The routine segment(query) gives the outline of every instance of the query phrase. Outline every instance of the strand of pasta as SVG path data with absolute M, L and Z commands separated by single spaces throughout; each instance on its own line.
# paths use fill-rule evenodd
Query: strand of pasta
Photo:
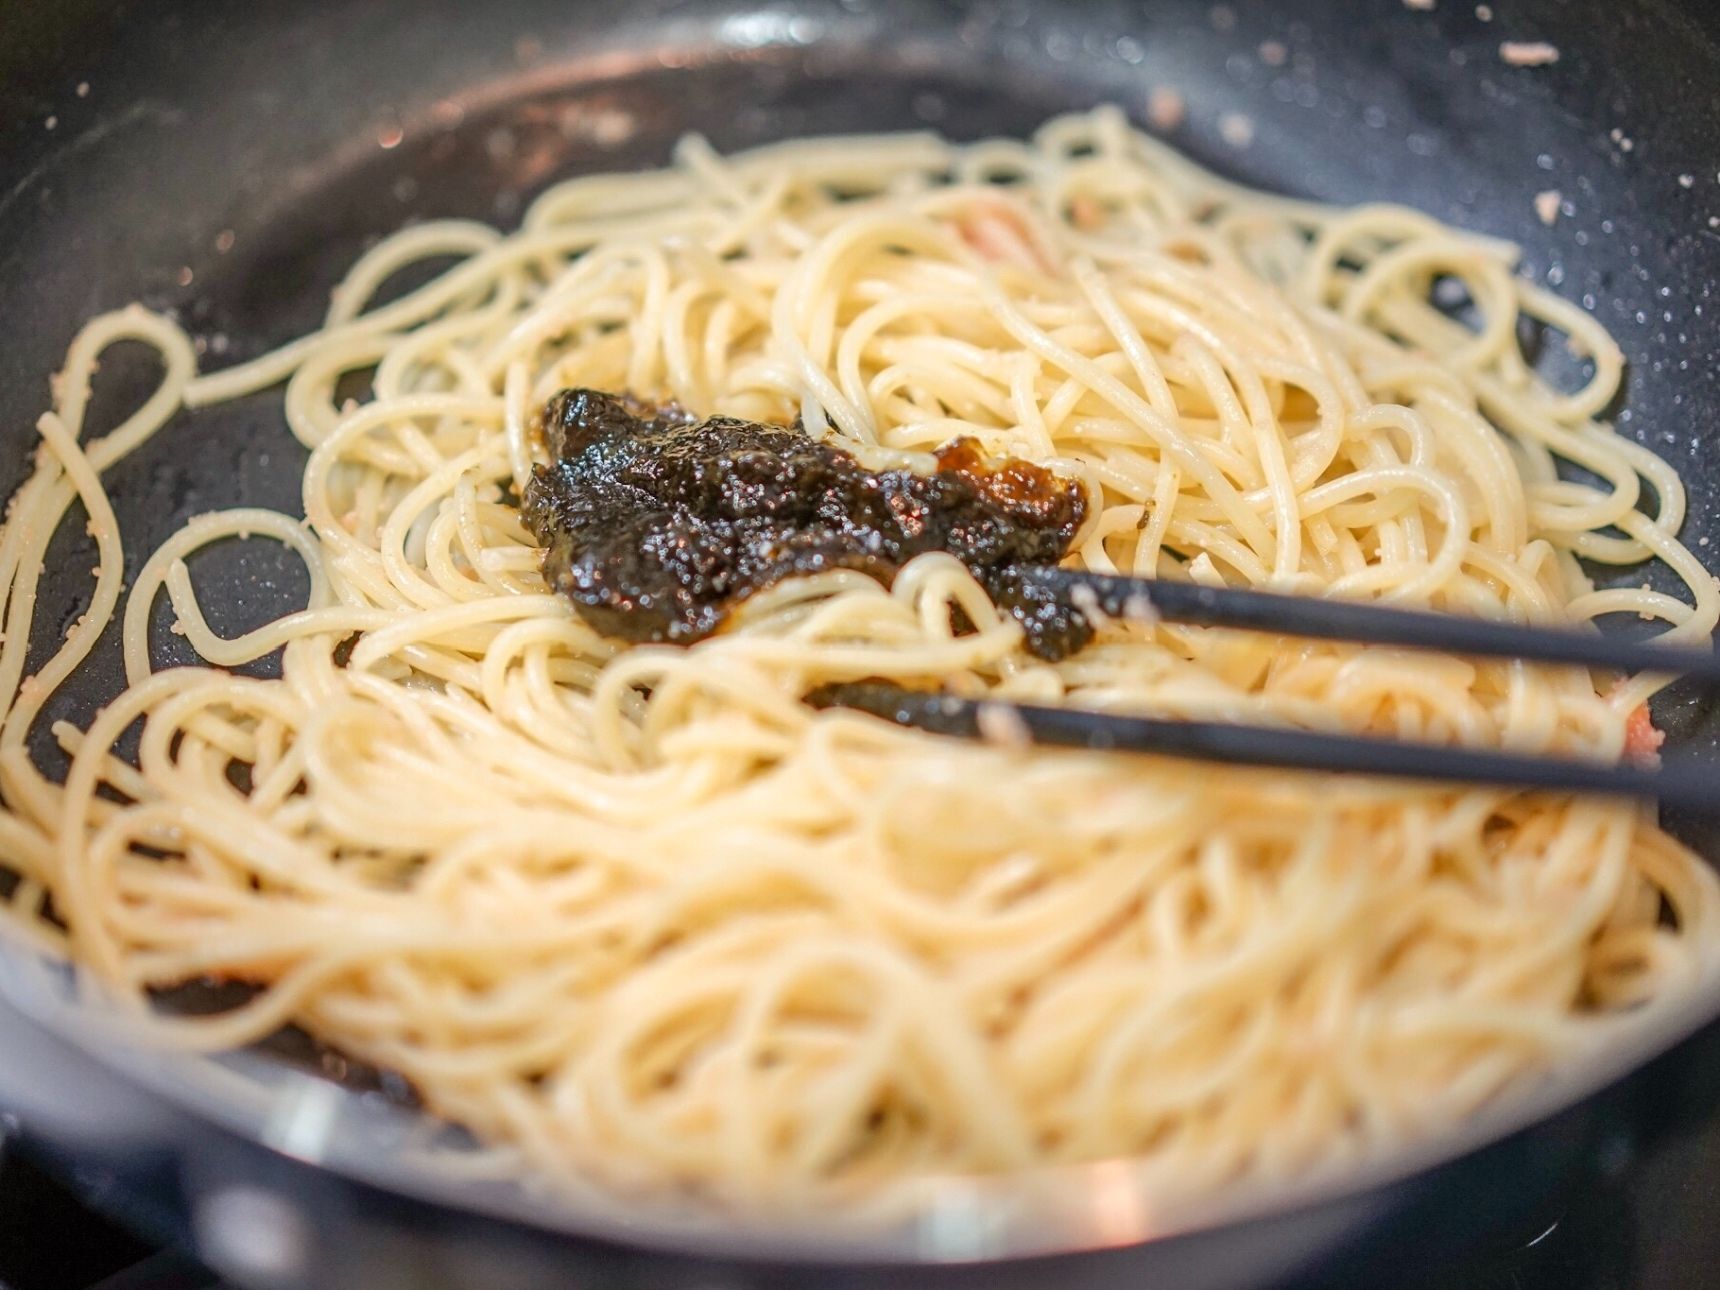
M 14 877 L 6 921 L 43 952 L 68 952 L 161 1043 L 224 1050 L 291 1022 L 412 1080 L 430 1106 L 492 1144 L 464 1173 L 535 1172 L 580 1195 L 691 1190 L 707 1200 L 900 1211 L 923 1176 L 1127 1155 L 1167 1207 L 1218 1185 L 1327 1169 L 1433 1131 L 1616 1034 L 1715 969 L 1720 892 L 1711 870 L 1629 805 L 1187 767 L 1174 762 L 953 745 L 797 701 L 818 682 L 872 676 L 1019 698 L 1617 756 L 1658 677 L 1610 686 L 1573 670 L 1439 658 L 1181 628 L 1109 624 L 1083 653 L 1053 667 L 1022 653 L 1019 630 L 949 556 L 916 560 L 888 588 L 849 572 L 785 583 L 741 606 L 729 631 L 690 650 L 619 647 L 546 592 L 512 503 L 537 460 L 531 409 L 564 385 L 621 389 L 833 435 L 870 460 L 910 464 L 958 433 L 1080 477 L 1096 503 L 1074 550 L 1087 567 L 1355 594 L 1540 621 L 1635 611 L 1692 640 L 1713 632 L 1720 591 L 1676 535 L 1687 504 L 1672 468 L 1595 419 L 1617 391 L 1623 358 L 1595 320 L 1513 275 L 1515 249 L 1390 206 L 1332 211 L 1220 182 L 1106 110 L 1050 122 L 1031 140 L 955 145 L 928 135 L 794 142 L 727 159 L 690 140 L 664 173 L 576 178 L 541 195 L 512 235 L 453 220 L 408 229 L 367 252 L 336 289 L 322 330 L 262 357 L 202 376 L 178 327 L 136 309 L 96 320 L 73 342 L 36 463 L 0 534 L 6 637 L 0 645 L 0 862 Z M 247 507 L 196 517 L 151 553 L 121 602 L 121 541 L 100 475 L 177 413 L 285 382 L 284 419 L 308 448 L 303 521 Z M 211 629 L 187 560 L 212 542 L 280 542 L 307 568 L 307 603 L 231 640 Z M 31 679 L 23 676 L 43 552 L 77 499 L 102 552 L 88 614 Z M 84 731 L 54 727 L 70 771 L 50 780 L 27 751 L 43 704 L 115 622 L 131 684 Z M 139 339 L 162 354 L 162 382 L 117 431 L 86 442 L 89 383 L 104 348 Z M 1526 366 L 1514 337 L 1524 315 L 1556 328 L 1595 369 L 1581 390 L 1555 392 Z M 211 1019 L 151 1015 L 149 992 L 206 974 L 263 986 L 250 1003 Z M 1688 594 L 1590 588 L 1572 556 L 1620 564 L 1655 557 Z M 147 630 L 163 596 L 203 667 L 154 670 Z M 388 305 L 371 303 L 401 268 L 448 256 L 456 266 Z M 1432 298 L 1439 279 L 1459 279 L 1481 322 L 1459 325 Z M 340 377 L 374 369 L 369 399 L 337 406 Z M 279 651 L 278 680 L 227 673 Z M 135 766 L 115 748 L 142 717 Z M 1601 482 L 1560 482 L 1560 461 Z

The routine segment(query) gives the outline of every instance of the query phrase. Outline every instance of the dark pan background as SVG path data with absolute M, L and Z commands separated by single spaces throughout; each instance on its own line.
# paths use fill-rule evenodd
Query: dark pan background
M 679 133 L 698 128 L 722 149 L 805 133 L 932 126 L 958 137 L 1025 132 L 1053 113 L 1113 100 L 1141 119 L 1153 87 L 1175 88 L 1189 109 L 1171 141 L 1224 173 L 1275 190 L 1336 201 L 1395 200 L 1525 245 L 1524 272 L 1593 310 L 1621 341 L 1631 364 L 1620 428 L 1671 459 L 1692 495 L 1687 542 L 1720 564 L 1720 338 L 1710 292 L 1720 273 L 1720 7 L 1705 0 L 1494 0 L 1491 21 L 1454 0 L 1423 13 L 1395 0 L 935 4 L 932 0 L 634 3 L 283 0 L 249 5 L 0 1 L 0 306 L 8 323 L 0 349 L 0 490 L 22 478 L 48 384 L 78 326 L 92 314 L 136 300 L 176 313 L 200 340 L 206 369 L 256 354 L 315 325 L 342 270 L 371 242 L 413 219 L 462 214 L 509 225 L 534 193 L 569 173 L 660 164 Z M 303 452 L 281 424 L 278 390 L 184 417 L 108 475 L 134 572 L 149 550 L 193 513 L 243 502 L 296 511 Z M 260 542 L 201 554 L 194 567 L 216 630 L 243 631 L 294 603 L 304 583 L 290 556 Z M 39 653 L 82 609 L 94 553 L 76 513 L 50 553 L 36 632 Z M 1676 691 L 1656 711 L 1689 756 L 1720 751 L 1720 707 Z M 97 430 L 150 385 L 150 364 L 135 353 L 112 352 L 98 387 Z M 81 721 L 118 686 L 114 633 L 52 712 Z M 1561 50 L 1555 66 L 1508 67 L 1500 42 L 1545 39 Z M 1686 817 L 1669 823 L 1709 855 L 1720 855 L 1720 830 Z M 1257 126 L 1251 147 L 1223 143 L 1218 120 L 1234 110 Z M 1569 206 L 1551 229 L 1537 219 L 1534 197 L 1554 188 Z M 1663 569 L 1607 575 L 1673 588 Z M 159 656 L 184 657 L 158 611 Z M 1559 381 L 1580 376 L 1548 345 L 1548 372 Z

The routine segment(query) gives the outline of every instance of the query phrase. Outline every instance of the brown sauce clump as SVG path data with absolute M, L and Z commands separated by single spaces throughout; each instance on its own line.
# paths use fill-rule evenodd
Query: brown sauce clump
M 1082 613 L 1014 575 L 1020 566 L 1055 564 L 1063 557 L 1087 510 L 1081 485 L 1018 459 L 987 462 L 971 440 L 958 440 L 939 452 L 936 472 L 866 471 L 851 454 L 792 429 L 721 417 L 699 420 L 680 410 L 590 390 L 569 390 L 556 395 L 545 408 L 543 429 L 552 464 L 538 467 L 524 493 L 523 518 L 545 550 L 543 568 L 549 581 L 599 632 L 637 642 L 690 643 L 716 632 L 734 604 L 786 578 L 838 569 L 858 570 L 889 584 L 902 564 L 927 551 L 948 551 L 968 567 L 996 602 L 1023 624 L 1029 649 L 1041 658 L 1059 659 L 1086 645 L 1092 630 Z

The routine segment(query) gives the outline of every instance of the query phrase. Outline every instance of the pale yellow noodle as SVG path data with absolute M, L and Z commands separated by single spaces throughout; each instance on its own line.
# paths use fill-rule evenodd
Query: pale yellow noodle
M 915 466 L 958 434 L 1081 479 L 1094 503 L 1072 557 L 1089 568 L 1384 599 L 1498 618 L 1557 622 L 1636 612 L 1693 641 L 1714 632 L 1720 591 L 1677 536 L 1687 502 L 1671 467 L 1595 419 L 1618 391 L 1623 356 L 1594 319 L 1514 274 L 1515 249 L 1389 205 L 1330 210 L 1229 185 L 1104 111 L 1050 121 L 1033 139 L 957 146 L 930 135 L 798 141 L 726 158 L 689 139 L 663 173 L 580 177 L 544 192 L 513 234 L 451 221 L 408 229 L 367 252 L 333 293 L 324 329 L 256 360 L 201 376 L 179 327 L 136 308 L 93 320 L 71 345 L 32 473 L 0 534 L 5 636 L 0 646 L 0 865 L 15 876 L 8 926 L 141 1011 L 149 990 L 209 974 L 264 987 L 234 1013 L 147 1023 L 162 1042 L 209 1050 L 245 1044 L 288 1022 L 411 1079 L 429 1105 L 491 1145 L 465 1173 L 530 1173 L 578 1194 L 691 1193 L 722 1205 L 889 1206 L 923 1176 L 1128 1155 L 1166 1206 L 1227 1184 L 1331 1169 L 1433 1131 L 1587 1053 L 1707 978 L 1720 945 L 1720 890 L 1711 871 L 1630 804 L 1195 767 L 1175 762 L 945 742 L 799 702 L 818 683 L 869 676 L 1016 699 L 1616 757 L 1658 680 L 1463 659 L 1146 624 L 1105 624 L 1092 647 L 1056 665 L 1026 655 L 1018 628 L 950 556 L 916 560 L 890 587 L 840 572 L 773 587 L 696 648 L 626 647 L 598 636 L 544 586 L 513 502 L 542 453 L 531 423 L 550 393 L 581 384 L 806 427 L 877 463 Z M 177 413 L 285 382 L 284 420 L 308 447 L 303 520 L 245 508 L 199 516 L 155 551 L 122 601 L 120 534 L 99 475 Z M 209 628 L 187 560 L 208 544 L 249 537 L 290 546 L 311 580 L 307 604 L 233 640 Z M 23 677 L 42 556 L 77 497 L 102 551 L 88 614 L 35 677 Z M 46 701 L 108 626 L 120 631 L 131 686 L 83 731 L 54 727 L 71 769 L 61 782 L 35 770 L 25 746 Z M 88 390 L 101 351 L 122 339 L 155 346 L 165 373 L 148 402 L 105 438 L 87 439 Z M 1516 348 L 1523 315 L 1556 327 L 1595 371 L 1580 391 L 1549 389 Z M 1588 586 L 1574 558 L 1662 561 L 1685 586 L 1680 595 Z M 147 631 L 162 596 L 205 667 L 153 671 Z M 390 305 L 370 303 L 400 269 L 450 256 L 455 266 Z M 1430 299 L 1439 278 L 1458 279 L 1482 321 L 1462 327 Z M 340 376 L 375 368 L 371 398 L 336 407 Z M 279 650 L 279 680 L 225 673 Z M 141 715 L 136 766 L 112 750 Z M 1560 461 L 1602 482 L 1560 482 Z

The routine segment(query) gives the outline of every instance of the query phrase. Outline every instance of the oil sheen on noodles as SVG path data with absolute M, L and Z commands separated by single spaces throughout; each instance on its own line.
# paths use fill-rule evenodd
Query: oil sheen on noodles
M 296 1021 L 344 1052 L 408 1075 L 430 1107 L 488 1143 L 482 1165 L 608 1195 L 690 1194 L 725 1205 L 894 1205 L 926 1177 L 1129 1155 L 1169 1199 L 1333 1168 L 1435 1131 L 1597 1045 L 1710 971 L 1718 942 L 1716 880 L 1641 808 L 1617 802 L 1251 773 L 1116 756 L 959 745 L 798 702 L 814 684 L 869 676 L 1068 704 L 1620 757 L 1656 680 L 1164 626 L 1116 626 L 1062 665 L 1039 663 L 953 559 L 922 557 L 890 589 L 846 573 L 786 584 L 748 604 L 735 629 L 690 649 L 623 648 L 592 633 L 544 584 L 511 499 L 534 463 L 533 412 L 567 385 L 629 391 L 833 436 L 871 461 L 916 462 L 958 434 L 1079 476 L 1097 502 L 1075 549 L 1084 567 L 1355 597 L 1540 622 L 1640 613 L 1678 639 L 1706 640 L 1720 610 L 1714 582 L 1678 541 L 1685 495 L 1671 468 L 1597 419 L 1619 389 L 1620 351 L 1592 318 L 1513 274 L 1513 249 L 1395 207 L 1321 208 L 1230 187 L 1104 111 L 1052 121 L 1031 141 L 958 146 L 927 135 L 799 141 L 724 159 L 690 138 L 662 173 L 581 177 L 545 192 L 513 234 L 451 221 L 401 231 L 353 266 L 318 332 L 246 365 L 202 376 L 183 332 L 139 307 L 95 319 L 76 337 L 4 534 L 0 849 L 17 875 L 9 923 L 143 1010 L 149 989 L 209 976 L 267 987 L 232 1013 L 151 1022 L 162 1042 L 224 1050 Z M 121 539 L 100 475 L 176 413 L 284 382 L 285 417 L 312 453 L 303 481 L 304 519 L 253 509 L 202 515 L 157 550 L 124 595 Z M 211 633 L 185 559 L 207 544 L 243 539 L 287 544 L 310 571 L 309 604 L 237 640 Z M 37 674 L 22 677 L 43 550 L 78 498 L 101 548 L 89 610 Z M 55 728 L 73 759 L 62 784 L 34 770 L 25 743 L 44 701 L 117 620 L 131 684 L 86 730 Z M 161 386 L 117 429 L 85 425 L 90 380 L 104 347 L 127 339 L 161 351 Z M 1525 316 L 1563 334 L 1594 371 L 1580 390 L 1549 389 L 1516 344 Z M 1619 565 L 1658 558 L 1688 585 L 1684 596 L 1590 587 L 1576 556 Z M 144 630 L 160 596 L 208 667 L 154 670 Z M 391 304 L 370 299 L 404 265 L 456 255 L 458 265 Z M 1455 279 L 1474 303 L 1473 326 L 1454 322 L 1430 294 Z M 374 366 L 374 396 L 337 407 L 336 380 Z M 222 670 L 284 648 L 277 681 Z M 135 765 L 110 749 L 144 717 Z

